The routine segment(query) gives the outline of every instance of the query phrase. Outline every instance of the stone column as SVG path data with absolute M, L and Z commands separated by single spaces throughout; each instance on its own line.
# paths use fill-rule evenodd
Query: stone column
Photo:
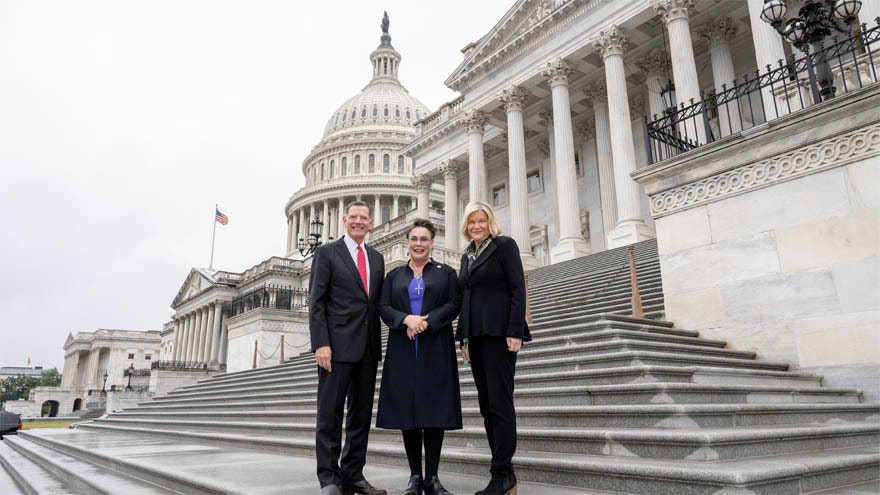
M 295 242 L 298 247 L 298 239 L 306 239 L 308 226 L 308 220 L 306 216 L 306 211 L 304 207 L 299 209 L 299 230 Z
M 227 361 L 228 339 L 228 329 L 227 325 L 222 324 L 222 311 L 217 314 L 220 314 L 221 327 L 220 350 L 218 354 L 218 362 L 225 364 Z M 217 318 L 215 318 L 216 323 Z
M 580 224 L 580 210 L 577 192 L 577 178 L 574 163 L 574 150 L 569 88 L 569 78 L 573 71 L 563 59 L 557 59 L 548 63 L 543 75 L 550 85 L 552 94 L 554 130 L 554 142 L 556 150 L 556 164 L 554 168 L 556 180 L 556 199 L 559 222 L 559 241 L 551 250 L 551 257 L 553 264 L 583 256 L 592 252 L 581 233 Z
M 374 198 L 374 207 L 373 209 L 374 225 L 379 225 L 381 222 L 381 195 L 377 194 Z
M 97 383 L 97 374 L 100 355 L 100 349 L 93 349 L 89 351 L 86 369 L 83 378 L 83 384 L 85 389 L 94 389 Z
M 394 196 L 393 194 L 392 210 L 390 215 L 390 219 L 394 219 L 398 216 L 399 206 L 399 195 L 395 194 Z
M 720 92 L 727 88 L 731 88 L 736 77 L 729 42 L 737 33 L 737 29 L 730 18 L 724 18 L 717 21 L 710 21 L 698 30 L 698 34 L 708 43 L 710 52 L 713 75 L 713 80 L 716 91 Z M 724 104 L 718 105 L 716 109 L 720 135 L 719 137 L 724 137 L 742 131 L 741 119 L 738 100 L 734 100 Z
M 411 182 L 418 194 L 417 211 L 417 217 L 425 219 L 429 219 L 429 207 L 430 193 L 432 182 L 430 178 L 425 175 L 419 175 L 412 178 Z
M 641 217 L 640 204 L 641 187 L 629 176 L 636 170 L 634 144 L 630 119 L 623 54 L 628 43 L 618 26 L 613 25 L 598 36 L 592 43 L 602 56 L 605 66 L 606 84 L 609 113 L 609 128 L 611 139 L 611 148 L 618 219 L 614 229 L 607 233 L 608 241 L 606 245 L 609 249 L 626 245 L 653 237 L 653 233 L 647 226 Z M 600 123 L 597 118 L 597 132 Z
M 221 345 L 220 338 L 221 340 L 220 322 L 222 315 L 222 302 L 216 301 L 212 303 L 213 314 L 210 320 L 210 323 L 212 331 L 212 344 L 210 358 L 210 362 L 218 362 L 218 357 Z
M 689 9 L 693 8 L 695 0 L 652 0 L 654 10 L 660 14 L 666 25 L 669 37 L 671 60 L 677 100 L 687 106 L 700 101 L 700 89 L 693 50 L 689 24 Z M 680 130 L 687 139 L 695 140 L 701 143 L 707 143 L 707 138 L 702 118 L 693 119 L 689 119 L 681 123 Z
M 553 116 L 551 112 L 539 112 L 539 125 L 547 129 L 547 141 L 539 141 L 538 146 L 541 152 L 549 161 L 549 166 L 545 169 L 541 170 L 544 189 L 544 194 L 550 198 L 555 198 L 551 202 L 553 225 L 553 238 L 547 241 L 552 244 L 559 240 L 559 226 L 558 203 L 555 199 L 557 197 L 556 186 L 556 154 L 555 137 Z M 547 255 L 550 260 L 549 245 Z
M 664 115 L 666 110 L 662 95 L 663 90 L 668 83 L 669 79 L 668 70 L 668 63 L 665 53 L 660 49 L 654 49 L 636 63 L 637 67 L 645 74 L 648 97 L 649 120 L 653 120 Z
M 175 360 L 180 361 L 185 361 L 186 357 L 188 337 L 188 315 L 184 314 L 179 317 L 181 321 L 180 327 L 181 331 L 180 344 L 179 350 L 177 353 Z
M 446 249 L 456 252 L 460 250 L 460 241 L 461 237 L 460 230 L 460 218 L 458 198 L 459 197 L 458 186 L 458 175 L 460 168 L 460 164 L 453 160 L 445 160 L 438 168 L 443 173 L 444 179 L 444 206 L 445 210 L 444 217 L 445 235 Z
M 182 338 L 183 330 L 183 320 L 179 317 L 175 316 L 174 320 L 175 324 L 175 337 L 173 346 L 173 350 L 171 360 L 176 361 L 180 360 L 180 355 Z
M 343 218 L 345 215 L 345 202 L 343 197 L 338 198 L 338 205 L 339 217 L 337 220 L 337 229 L 339 233 L 340 239 L 346 232 L 344 227 Z
M 580 154 L 581 158 L 580 163 L 581 172 L 585 177 L 594 170 L 598 171 L 595 133 L 595 119 L 588 119 L 578 127 L 578 133 L 582 138 Z M 585 236 L 585 239 L 591 247 L 591 251 L 596 252 L 604 250 L 605 238 L 604 234 L 600 235 L 594 230 L 591 227 L 592 222 L 588 222 L 589 236 Z M 597 189 L 596 193 L 600 193 Z
M 299 216 L 295 210 L 291 214 L 289 220 L 290 225 L 289 228 L 288 253 L 292 253 L 296 251 L 297 247 L 297 237 L 299 226 L 298 224 Z
M 531 251 L 531 245 L 529 232 L 530 226 L 529 206 L 527 184 L 527 170 L 523 121 L 523 112 L 528 96 L 522 88 L 517 86 L 512 86 L 502 92 L 500 99 L 505 108 L 507 117 L 507 134 L 509 169 L 508 183 L 511 236 L 517 243 L 524 268 L 528 270 L 541 266 L 540 262 L 536 259 Z
M 309 211 L 310 211 L 307 224 L 305 227 L 305 234 L 304 238 L 308 246 L 309 234 L 311 230 L 311 222 L 315 219 L 316 215 L 316 211 L 315 204 L 309 204 Z
M 209 314 L 207 306 L 199 309 L 199 313 L 201 318 L 201 324 L 199 328 L 198 341 L 198 352 L 197 361 L 202 362 L 206 361 L 206 354 L 208 343 L 208 320 Z
M 608 103 L 606 96 L 605 83 L 599 82 L 592 87 L 584 89 L 588 104 L 591 103 L 594 111 L 595 124 L 597 159 L 600 191 L 600 202 L 602 210 L 603 230 L 606 240 L 611 231 L 615 228 L 617 221 L 617 201 L 615 189 L 615 179 L 613 163 L 612 140 L 609 120 Z
M 214 340 L 213 327 L 214 313 L 213 309 L 214 303 L 210 303 L 204 308 L 207 315 L 205 345 L 205 352 L 202 361 L 209 361 L 213 351 Z
M 329 200 L 325 199 L 323 202 L 323 207 L 321 219 L 323 223 L 324 227 L 322 231 L 321 239 L 322 243 L 327 243 L 330 236 L 330 231 Z
M 466 113 L 465 120 L 469 142 L 468 150 L 469 166 L 469 202 L 479 201 L 488 202 L 489 198 L 487 172 L 484 159 L 484 150 L 483 141 L 484 129 L 487 119 L 480 110 L 473 110 Z
M 202 324 L 202 315 L 200 310 L 195 310 L 193 316 L 194 324 L 193 324 L 191 333 L 189 361 L 198 361 L 198 356 L 199 334 Z
M 768 66 L 772 69 L 779 67 L 779 61 L 786 59 L 782 39 L 771 25 L 761 20 L 760 15 L 764 4 L 764 0 L 748 0 L 749 20 L 754 46 L 757 66 L 762 73 L 767 71 Z M 761 88 L 761 96 L 766 120 L 787 114 L 788 110 L 785 103 L 776 99 L 770 88 Z
M 62 387 L 73 387 L 77 386 L 80 351 L 73 351 L 65 360 L 64 372 L 62 375 Z

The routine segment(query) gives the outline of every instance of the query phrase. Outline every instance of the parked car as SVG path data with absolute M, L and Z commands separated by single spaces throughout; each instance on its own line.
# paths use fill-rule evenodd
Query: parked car
M 19 414 L 5 411 L 0 411 L 0 439 L 5 435 L 10 435 L 17 434 L 17 432 L 23 428 Z

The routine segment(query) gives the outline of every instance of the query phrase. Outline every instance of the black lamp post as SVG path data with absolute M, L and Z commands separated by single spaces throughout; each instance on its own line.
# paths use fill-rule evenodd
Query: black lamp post
M 833 75 L 821 46 L 822 41 L 831 34 L 832 29 L 842 33 L 851 33 L 849 27 L 856 19 L 862 4 L 861 0 L 805 0 L 795 16 L 786 17 L 787 9 L 785 0 L 765 0 L 761 15 L 761 19 L 770 24 L 789 43 L 814 57 L 821 100 L 833 99 L 836 89 L 833 85 Z M 837 21 L 843 21 L 848 28 L 841 27 Z
M 316 248 L 322 244 L 321 238 L 324 224 L 317 215 L 316 218 L 311 222 L 307 241 L 301 238 L 298 239 L 297 247 L 301 254 L 305 256 L 312 253 Z
M 102 392 L 101 390 L 102 395 L 106 395 L 106 383 L 109 376 L 106 370 L 105 370 L 103 374 L 103 379 Z
M 133 363 L 132 362 L 130 366 L 128 369 L 128 383 L 125 390 L 129 391 L 132 389 L 131 386 L 131 381 L 132 375 L 135 370 Z

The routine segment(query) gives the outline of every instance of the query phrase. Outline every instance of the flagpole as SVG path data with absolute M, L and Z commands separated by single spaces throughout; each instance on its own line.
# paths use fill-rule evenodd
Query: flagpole
M 218 204 L 215 204 L 215 214 L 213 220 L 212 242 L 210 262 L 209 263 L 209 270 L 213 270 L 213 263 L 214 247 L 216 231 L 216 227 L 217 223 L 216 216 L 218 209 Z

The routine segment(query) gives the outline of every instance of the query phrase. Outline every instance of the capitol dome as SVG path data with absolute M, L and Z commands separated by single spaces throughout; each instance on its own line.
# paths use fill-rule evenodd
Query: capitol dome
M 442 185 L 426 182 L 414 183 L 412 159 L 399 151 L 416 137 L 415 123 L 431 114 L 429 108 L 410 94 L 398 79 L 401 56 L 392 46 L 387 13 L 382 23 L 381 44 L 370 54 L 371 78 L 361 92 L 345 101 L 329 118 L 320 141 L 303 160 L 302 170 L 306 180 L 303 188 L 294 193 L 285 206 L 285 214 L 288 220 L 287 257 L 299 256 L 303 251 L 298 248 L 310 238 L 312 224 L 320 222 L 322 243 L 345 234 L 342 219 L 344 205 L 355 200 L 366 201 L 373 211 L 375 227 L 404 220 L 403 216 L 417 208 L 419 190 L 428 204 L 441 205 L 444 199 Z
M 398 79 L 398 72 L 401 56 L 390 44 L 390 35 L 384 32 L 380 46 L 370 56 L 373 72 L 371 81 L 361 92 L 345 102 L 332 114 L 325 127 L 323 138 L 327 138 L 341 132 L 364 130 L 364 126 L 374 129 L 378 126 L 402 126 L 412 131 L 414 123 L 431 113 L 429 109 L 415 97 L 411 96 Z

